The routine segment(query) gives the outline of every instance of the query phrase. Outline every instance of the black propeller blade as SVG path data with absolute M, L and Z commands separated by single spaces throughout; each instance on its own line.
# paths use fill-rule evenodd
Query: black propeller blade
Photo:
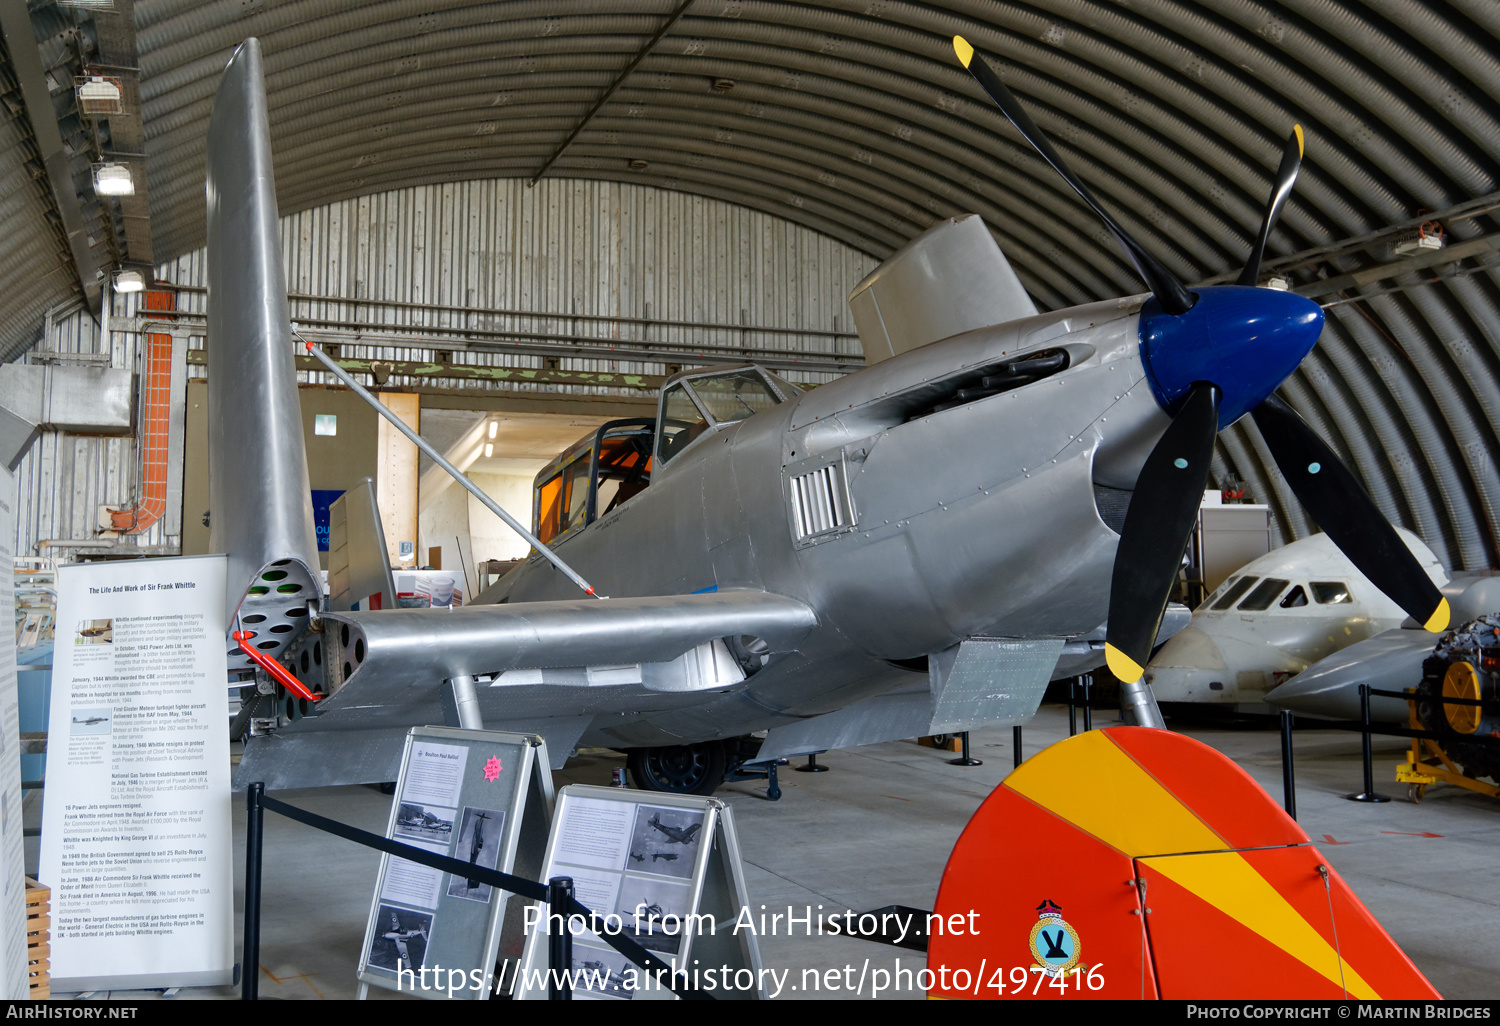
M 1328 446 L 1284 401 L 1273 394 L 1251 412 L 1276 462 L 1302 505 L 1362 574 L 1430 632 L 1446 630 L 1450 615 L 1448 603 L 1355 477 Z
M 1242 286 L 1256 286 L 1261 264 L 1269 235 L 1292 189 L 1299 172 L 1304 150 L 1304 141 L 1301 125 L 1293 125 L 1293 130 L 1285 146 L 1258 236 L 1245 265 L 1235 284 Z
M 1145 462 L 1129 504 L 1114 564 L 1107 627 L 1106 658 L 1110 669 L 1123 684 L 1141 679 L 1202 503 L 1214 443 L 1218 430 L 1220 391 L 1218 386 L 1202 381 L 1192 387 L 1178 413 Z
M 966 40 L 956 35 L 952 41 L 958 58 L 1022 135 L 1097 214 L 1117 239 L 1128 257 L 1165 311 L 1174 315 L 1185 313 L 1194 305 L 1195 299 L 1169 269 L 1139 245 L 1129 233 L 1115 221 L 1077 176 L 1070 169 L 1048 139 L 1013 95 Z

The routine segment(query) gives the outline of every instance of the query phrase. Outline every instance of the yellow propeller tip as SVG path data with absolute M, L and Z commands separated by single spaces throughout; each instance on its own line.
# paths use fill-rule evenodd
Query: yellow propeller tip
M 1299 159 L 1305 155 L 1305 143 L 1303 130 L 1301 124 L 1294 124 L 1293 129 L 1299 149 Z
M 1434 612 L 1423 626 L 1427 631 L 1436 633 L 1444 631 L 1448 628 L 1451 616 L 1451 609 L 1447 600 L 1443 598 Z
M 961 36 L 954 35 L 953 40 L 953 47 L 958 58 L 965 68 L 969 67 L 974 54 L 974 48 Z
M 1105 649 L 1107 666 L 1121 683 L 1133 683 L 1141 679 L 1144 673 L 1144 668 L 1113 645 L 1107 643 Z

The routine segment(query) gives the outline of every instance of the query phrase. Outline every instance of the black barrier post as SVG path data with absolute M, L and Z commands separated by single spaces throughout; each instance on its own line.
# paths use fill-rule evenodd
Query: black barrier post
M 1076 677 L 1068 679 L 1069 737 L 1074 736 L 1077 732 L 1077 726 L 1076 717 L 1077 713 L 1076 704 L 1076 695 L 1075 690 L 1077 681 Z
M 1292 737 L 1293 715 L 1290 711 L 1282 710 L 1280 714 L 1281 748 L 1284 791 L 1284 808 L 1288 815 L 1295 820 L 1297 815 L 1296 811 Z
M 1083 730 L 1088 733 L 1091 729 L 1091 696 L 1092 674 L 1081 677 L 1083 692 Z
M 258 1000 L 259 963 L 263 826 L 264 812 L 261 800 L 264 793 L 264 783 L 255 781 L 247 789 L 246 864 L 245 880 L 244 935 L 241 970 L 242 1000 Z
M 1351 794 L 1344 796 L 1350 800 L 1371 803 L 1382 803 L 1391 801 L 1390 797 L 1374 792 L 1373 777 L 1371 731 L 1370 690 L 1369 685 L 1361 684 L 1359 690 L 1361 705 L 1363 775 L 1363 791 L 1358 794 Z
M 1014 767 L 1018 768 L 1021 764 L 1023 760 L 1022 751 L 1022 727 L 1018 725 L 1013 727 L 1013 747 Z
M 970 758 L 969 745 L 969 732 L 965 731 L 958 734 L 961 741 L 961 754 L 959 759 L 948 760 L 950 764 L 969 767 L 983 765 L 982 761 Z
M 807 762 L 803 765 L 794 767 L 794 771 L 817 773 L 829 771 L 829 767 L 817 764 L 816 759 L 817 752 L 807 755 Z
M 574 887 L 572 877 L 553 877 L 548 883 L 549 917 L 549 1000 L 571 1000 L 572 938 L 568 925 Z

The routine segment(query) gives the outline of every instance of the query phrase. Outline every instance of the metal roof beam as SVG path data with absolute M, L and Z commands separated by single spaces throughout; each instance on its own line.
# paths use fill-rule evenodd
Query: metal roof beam
M 81 291 L 96 319 L 100 311 L 102 292 L 97 276 L 98 267 L 91 249 L 82 211 L 42 66 L 28 9 L 24 0 L 0 0 L 0 30 L 20 87 L 27 113 L 52 190 L 54 202 L 65 233 Z
M 1407 273 L 1450 264 L 1472 257 L 1482 257 L 1500 249 L 1500 233 L 1463 241 L 1434 250 L 1423 250 L 1396 261 L 1376 265 L 1292 289 L 1299 294 L 1312 299 L 1350 289 L 1361 289 L 1369 285 Z
M 528 186 L 534 186 L 552 165 L 556 162 L 603 106 L 621 86 L 657 44 L 680 19 L 694 0 L 682 0 L 657 31 L 606 89 L 569 133 L 562 143 L 552 152 L 539 169 L 528 182 Z

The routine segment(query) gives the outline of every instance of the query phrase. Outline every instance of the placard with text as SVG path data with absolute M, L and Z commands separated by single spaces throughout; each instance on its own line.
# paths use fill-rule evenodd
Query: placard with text
M 225 556 L 198 556 L 60 566 L 40 869 L 41 881 L 51 887 L 51 965 L 53 993 L 105 989 L 218 985 L 232 982 L 234 957 L 231 801 L 226 691 Z

